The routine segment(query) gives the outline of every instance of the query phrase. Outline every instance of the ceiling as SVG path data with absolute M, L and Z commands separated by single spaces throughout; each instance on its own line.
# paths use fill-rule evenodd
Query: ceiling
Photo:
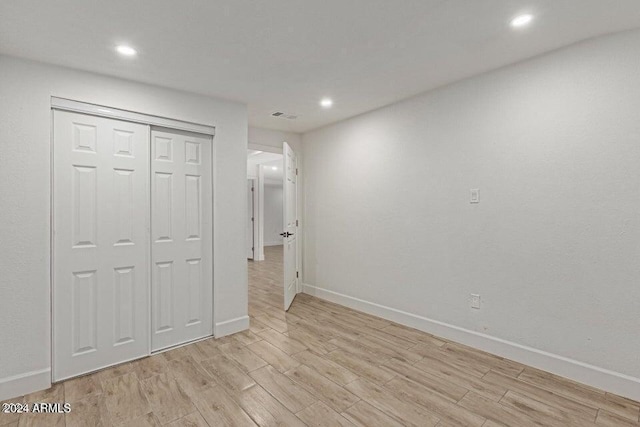
M 255 150 L 248 150 L 247 163 L 248 170 L 255 170 L 256 165 L 260 165 L 264 166 L 263 173 L 266 182 L 273 183 L 278 183 L 282 184 L 283 172 L 283 154 L 271 153 Z
M 640 27 L 640 0 L 268 0 L 183 0 L 108 0 L 1 0 L 0 5 L 0 52 L 7 54 L 248 103 L 250 125 L 266 128 L 302 132 L 362 113 L 424 91 L 594 36 Z M 510 19 L 524 11 L 537 16 L 528 28 L 515 30 L 509 27 Z M 120 43 L 130 44 L 140 52 L 136 58 L 120 58 L 113 50 Z M 318 101 L 326 95 L 334 100 L 334 108 L 323 110 Z M 296 120 L 271 117 L 275 111 L 298 115 Z

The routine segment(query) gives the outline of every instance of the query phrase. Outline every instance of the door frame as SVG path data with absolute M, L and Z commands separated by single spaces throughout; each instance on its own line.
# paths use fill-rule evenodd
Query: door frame
M 254 204 L 255 210 L 254 214 L 256 219 L 254 226 L 254 245 L 256 249 L 254 252 L 254 261 L 264 261 L 264 189 L 265 185 L 264 178 L 264 168 L 262 164 L 256 165 L 255 178 L 249 178 L 250 174 L 248 170 L 248 179 L 255 179 Z M 277 147 L 248 142 L 248 150 L 253 150 L 282 155 L 282 147 Z
M 212 276 L 212 333 L 215 338 L 215 236 L 215 208 L 216 182 L 215 177 L 216 167 L 215 163 L 216 155 L 216 149 L 215 126 L 148 114 L 107 106 L 79 101 L 61 97 L 51 96 L 50 114 L 51 118 L 50 147 L 50 225 L 50 290 L 51 300 L 50 361 L 52 368 L 54 364 L 55 322 L 54 300 L 56 296 L 54 290 L 55 250 L 54 252 L 55 232 L 54 204 L 55 200 L 54 163 L 54 155 L 55 145 L 53 127 L 53 114 L 55 110 L 72 112 L 147 125 L 150 133 L 151 127 L 161 127 L 196 133 L 211 137 L 211 166 L 212 230 L 212 237 L 211 246 L 213 275 Z M 148 311 L 148 321 L 151 326 L 151 261 L 147 267 L 147 292 L 149 304 Z M 151 258 L 151 223 L 149 222 L 147 232 L 147 251 Z M 151 356 L 151 333 L 149 333 L 147 345 L 147 353 Z M 54 370 L 50 369 L 51 382 L 54 383 Z M 147 144 L 151 144 L 150 136 Z M 147 187 L 150 188 L 150 181 Z
M 272 153 L 277 154 L 283 154 L 283 150 L 282 147 L 278 147 L 249 142 L 248 145 L 248 149 Z
M 299 222 L 298 233 L 301 233 L 303 229 L 303 218 L 301 218 L 302 209 L 301 202 L 301 179 L 303 175 L 303 166 L 300 153 L 296 152 L 299 173 L 298 178 L 298 182 L 296 190 L 296 197 L 298 206 L 297 213 Z M 304 276 L 302 266 L 302 244 L 304 237 L 299 234 L 300 239 L 296 253 L 296 269 L 300 272 L 301 276 L 298 282 L 296 293 L 302 293 L 303 279 Z M 256 150 L 278 154 L 283 154 L 283 149 L 282 145 L 276 146 L 265 145 L 248 141 L 248 149 Z M 281 142 L 286 142 L 289 144 L 286 140 Z M 283 213 L 283 219 L 284 217 L 284 211 Z
M 258 210 L 257 207 L 258 192 L 256 188 L 258 179 L 254 178 L 248 178 L 246 180 L 251 182 L 252 218 L 252 227 L 251 225 L 252 232 L 252 256 L 251 260 L 256 261 L 256 249 L 257 238 L 259 231 L 259 221 L 256 214 Z

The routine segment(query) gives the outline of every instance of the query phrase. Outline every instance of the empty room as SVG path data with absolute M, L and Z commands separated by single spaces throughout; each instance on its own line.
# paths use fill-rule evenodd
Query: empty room
M 0 426 L 438 426 L 605 426 L 640 427 L 640 0 L 245 0 L 171 1 L 1 0 L 0 5 Z

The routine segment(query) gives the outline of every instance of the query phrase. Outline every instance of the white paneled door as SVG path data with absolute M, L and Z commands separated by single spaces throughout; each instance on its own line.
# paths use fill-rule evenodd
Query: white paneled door
M 282 233 L 284 249 L 284 309 L 288 310 L 297 293 L 298 284 L 297 255 L 298 233 L 297 206 L 297 158 L 296 154 L 286 142 L 283 145 L 283 190 L 284 195 L 283 200 L 283 222 L 284 232 Z
M 53 380 L 58 381 L 148 354 L 150 333 L 148 289 L 149 243 L 149 126 L 63 111 L 54 111 L 53 196 Z
M 167 129 L 155 128 L 151 130 L 151 208 L 152 214 L 151 239 L 152 245 L 151 286 L 152 352 L 212 334 L 212 198 L 211 167 L 212 139 L 201 135 Z

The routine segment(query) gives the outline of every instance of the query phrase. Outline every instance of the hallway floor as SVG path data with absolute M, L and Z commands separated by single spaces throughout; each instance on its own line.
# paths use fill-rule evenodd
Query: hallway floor
M 632 401 L 405 327 L 303 294 L 297 296 L 289 312 L 283 312 L 282 246 L 266 247 L 265 262 L 249 262 L 249 294 L 250 330 L 217 340 L 209 339 L 56 385 L 50 389 L 11 401 L 42 402 L 70 402 L 72 408 L 69 414 L 26 414 L 20 417 L 0 414 L 0 425 L 135 426 L 220 426 L 224 425 L 299 426 L 454 426 L 640 426 L 640 403 Z

